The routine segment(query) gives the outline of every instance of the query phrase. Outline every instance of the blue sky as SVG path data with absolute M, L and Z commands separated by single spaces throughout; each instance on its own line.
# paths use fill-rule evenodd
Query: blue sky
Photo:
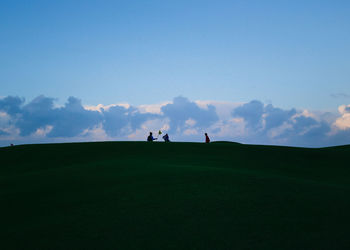
M 291 1 L 204 1 L 64 1 L 0 1 L 0 95 L 3 99 L 8 96 L 26 98 L 22 106 L 42 95 L 54 99 L 54 104 L 64 106 L 70 96 L 77 97 L 85 105 L 128 103 L 136 107 L 144 105 L 170 102 L 180 95 L 191 101 L 205 100 L 214 102 L 249 103 L 254 100 L 285 110 L 291 109 L 338 113 L 339 106 L 350 104 L 350 2 L 325 0 Z
M 109 103 L 120 101 L 138 104 L 171 100 L 174 96 L 183 95 L 193 99 L 236 101 L 246 101 L 257 99 L 270 102 L 283 107 L 300 107 L 318 109 L 334 109 L 343 102 L 329 95 L 340 93 L 350 94 L 350 14 L 350 1 L 314 1 L 303 1 L 2 1 L 0 11 L 1 65 L 0 70 L 1 96 L 16 95 L 33 98 L 41 94 L 57 97 L 62 104 L 69 95 L 78 96 L 88 104 Z

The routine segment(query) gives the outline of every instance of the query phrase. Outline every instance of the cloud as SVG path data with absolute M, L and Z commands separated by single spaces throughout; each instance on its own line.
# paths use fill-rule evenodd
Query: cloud
M 136 129 L 140 128 L 141 125 L 148 120 L 158 117 L 158 115 L 146 113 L 142 113 L 136 108 L 131 106 L 128 108 L 121 106 L 113 106 L 107 110 L 103 110 L 103 127 L 106 132 L 108 136 L 124 136 L 133 133 Z
M 350 128 L 350 105 L 341 105 L 338 109 L 338 110 L 341 115 L 341 117 L 340 117 L 336 120 L 334 124 L 337 128 L 341 130 L 345 130 Z
M 24 99 L 22 98 L 10 96 L 0 99 L 0 111 L 3 111 L 10 115 L 14 115 L 15 114 L 20 113 L 21 109 L 21 105 L 24 103 Z
M 239 117 L 243 118 L 249 128 L 258 129 L 262 127 L 262 116 L 264 112 L 264 106 L 262 102 L 255 100 L 254 100 L 250 102 L 242 105 L 236 108 L 232 111 L 232 116 L 235 117 Z
M 208 104 L 205 109 L 200 107 L 194 102 L 189 101 L 187 98 L 181 96 L 174 98 L 173 102 L 161 107 L 161 111 L 165 117 L 169 118 L 170 122 L 170 128 L 169 132 L 174 133 L 181 131 L 189 127 L 200 129 L 204 129 L 208 127 L 214 123 L 219 120 L 216 110 L 215 106 Z
M 111 107 L 120 106 L 125 108 L 129 108 L 130 106 L 130 104 L 126 103 L 118 103 L 116 104 L 111 104 L 107 105 L 99 104 L 95 106 L 88 105 L 84 105 L 84 107 L 86 110 L 95 111 L 101 112 L 109 110 Z
M 281 126 L 285 122 L 287 121 L 296 114 L 296 109 L 287 110 L 283 110 L 279 108 L 275 108 L 273 105 L 269 104 L 266 107 L 262 102 L 255 100 L 250 102 L 242 105 L 232 110 L 232 117 L 238 117 L 243 118 L 246 123 L 247 127 L 256 130 L 267 130 Z
M 292 118 L 297 112 L 295 109 L 287 110 L 281 110 L 283 109 L 273 107 L 273 105 L 269 104 L 264 108 L 265 116 L 265 129 L 270 129 L 275 128 L 280 126 L 284 123 Z
M 166 105 L 172 103 L 170 102 L 162 102 L 164 103 L 157 104 L 153 104 L 141 105 L 137 107 L 141 113 L 146 113 L 161 114 L 159 115 L 163 114 L 161 110 L 162 107 Z
M 68 101 L 63 108 L 55 109 L 53 113 L 57 116 L 52 120 L 53 129 L 48 133 L 48 137 L 72 137 L 81 134 L 84 130 L 93 128 L 99 124 L 102 120 L 101 114 L 97 111 L 92 111 L 84 109 L 82 105 L 80 100 L 74 97 L 69 97 Z
M 74 97 L 70 97 L 64 107 L 58 108 L 54 108 L 54 98 L 50 98 L 43 96 L 39 96 L 24 106 L 24 99 L 16 97 L 7 97 L 1 100 L 0 99 L 1 106 L 1 110 L 6 112 L 7 115 L 11 116 L 11 122 L 15 127 L 19 129 L 19 136 L 28 136 L 35 133 L 38 131 L 47 131 L 45 134 L 48 137 L 70 137 L 75 136 L 81 133 L 86 129 L 97 125 L 101 120 L 101 115 L 97 112 L 84 109 L 80 100 Z M 47 125 L 51 127 L 50 131 L 47 130 Z
M 19 117 L 15 122 L 16 127 L 20 128 L 20 136 L 27 136 L 33 133 L 38 129 L 46 126 L 47 125 L 52 125 L 53 121 L 57 118 L 57 110 L 55 110 L 53 106 L 54 98 L 48 98 L 44 96 L 39 96 L 32 101 L 19 109 L 18 113 Z
M 90 111 L 83 108 L 80 100 L 74 97 L 69 97 L 68 101 L 62 108 L 54 108 L 54 99 L 43 96 L 39 96 L 32 101 L 21 108 L 19 115 L 14 124 L 20 129 L 20 136 L 27 136 L 35 132 L 39 129 L 43 129 L 47 126 L 51 126 L 53 128 L 47 134 L 48 137 L 72 137 L 80 134 L 86 129 L 97 125 L 101 120 L 101 115 L 96 111 Z
M 338 133 L 335 133 L 328 137 L 324 145 L 321 146 L 330 146 L 341 145 L 350 144 L 350 129 L 345 129 L 347 130 L 341 130 L 336 132 Z
M 325 122 L 319 122 L 314 119 L 309 117 L 305 117 L 301 116 L 296 118 L 287 129 L 280 134 L 277 139 L 285 139 L 285 145 L 299 146 L 314 147 L 319 147 L 327 145 L 327 141 L 329 138 L 327 134 L 331 131 L 331 125 Z
M 317 116 L 307 111 L 298 111 L 295 109 L 285 110 L 277 108 L 270 104 L 266 105 L 259 101 L 254 100 L 238 107 L 232 111 L 232 117 L 238 117 L 243 119 L 246 125 L 246 128 L 249 130 L 243 138 L 246 142 L 252 143 L 275 144 L 281 145 L 302 146 L 314 147 L 328 145 L 330 136 L 328 135 L 331 131 L 332 124 L 324 120 L 320 120 L 316 119 Z
M 9 96 L 0 100 L 0 145 L 27 143 L 51 142 L 124 140 L 144 140 L 150 131 L 157 133 L 159 129 L 169 134 L 171 141 L 204 141 L 203 133 L 207 132 L 213 141 L 218 140 L 235 141 L 243 143 L 317 147 L 350 143 L 350 105 L 342 105 L 338 108 L 338 112 L 328 112 L 292 109 L 284 109 L 256 100 L 247 103 L 208 101 L 191 101 L 184 97 L 177 97 L 168 102 L 135 106 L 125 103 L 91 106 L 84 105 L 77 97 L 69 97 L 64 106 L 59 107 L 55 106 L 56 99 L 49 97 L 39 96 L 26 104 L 24 98 Z

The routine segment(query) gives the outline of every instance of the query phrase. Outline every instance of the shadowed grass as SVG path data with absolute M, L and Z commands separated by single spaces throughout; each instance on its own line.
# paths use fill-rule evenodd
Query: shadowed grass
M 350 169 L 348 165 L 350 150 L 349 146 L 318 149 L 247 145 L 235 143 L 219 142 L 209 144 L 187 143 L 104 142 L 100 143 L 84 143 L 29 145 L 1 148 L 0 187 L 1 221 L 0 232 L 2 249 L 347 249 L 350 245 L 349 235 L 350 215 Z

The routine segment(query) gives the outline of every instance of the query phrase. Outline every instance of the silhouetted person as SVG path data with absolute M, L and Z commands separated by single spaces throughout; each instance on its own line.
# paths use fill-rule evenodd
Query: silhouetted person
M 207 143 L 211 142 L 210 141 L 209 137 L 207 133 L 205 133 L 205 142 Z
M 157 138 L 154 138 L 152 134 L 152 133 L 151 131 L 148 137 L 147 138 L 148 143 L 149 142 L 153 142 L 153 140 L 157 140 Z
M 165 134 L 163 137 L 164 141 L 166 142 L 170 142 L 168 134 Z

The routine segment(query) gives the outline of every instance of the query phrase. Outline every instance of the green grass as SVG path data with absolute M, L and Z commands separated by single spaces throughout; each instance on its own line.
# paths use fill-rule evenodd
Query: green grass
M 316 149 L 247 145 L 232 143 L 213 143 L 209 144 L 187 143 L 104 142 L 100 143 L 85 143 L 30 145 L 0 148 L 0 249 L 212 249 L 350 249 L 350 169 L 349 164 L 350 146 Z

